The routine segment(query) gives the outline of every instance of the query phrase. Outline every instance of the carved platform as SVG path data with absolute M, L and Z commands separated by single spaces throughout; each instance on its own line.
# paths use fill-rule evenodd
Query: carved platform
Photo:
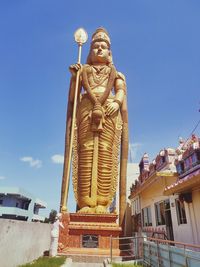
M 71 213 L 69 214 L 64 214 L 62 217 L 62 222 L 66 229 L 60 229 L 59 242 L 59 254 L 67 254 L 74 255 L 72 254 L 81 255 L 110 255 L 110 236 L 119 237 L 122 230 L 119 226 L 116 221 L 118 216 L 114 214 L 89 214 Z M 117 256 L 120 254 L 119 247 L 119 241 L 114 239 L 112 243 L 113 251 L 113 255 Z

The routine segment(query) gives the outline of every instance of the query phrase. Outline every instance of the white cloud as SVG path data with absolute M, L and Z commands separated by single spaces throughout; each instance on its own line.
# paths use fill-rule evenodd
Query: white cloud
M 59 154 L 56 154 L 52 156 L 51 159 L 53 163 L 58 164 L 63 164 L 64 162 L 64 156 Z
M 141 143 L 129 143 L 129 156 L 131 161 L 133 161 L 138 155 L 138 153 L 142 145 Z
M 42 165 L 42 161 L 38 159 L 33 159 L 33 158 L 29 156 L 25 156 L 25 157 L 20 158 L 21 161 L 29 163 L 30 167 L 40 168 Z
M 0 176 L 0 180 L 3 180 L 7 178 L 4 176 Z
M 139 163 L 130 163 L 130 161 L 127 165 L 127 176 L 134 177 L 138 177 L 139 175 Z

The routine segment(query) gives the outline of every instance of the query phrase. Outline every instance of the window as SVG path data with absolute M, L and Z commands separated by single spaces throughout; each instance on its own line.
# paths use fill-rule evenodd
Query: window
M 184 202 L 183 202 L 178 199 L 176 199 L 176 206 L 177 218 L 179 226 L 181 224 L 187 224 L 187 222 L 185 210 Z
M 131 204 L 131 215 L 135 215 L 136 214 L 135 207 L 135 201 L 132 201 Z
M 152 222 L 151 211 L 150 205 L 149 207 L 147 207 L 143 209 L 142 208 L 143 222 L 143 226 L 152 226 Z
M 156 222 L 156 225 L 165 225 L 165 201 L 161 201 L 163 202 L 155 203 Z
M 3 199 L 0 199 L 0 205 L 3 205 Z
M 131 206 L 131 215 L 135 215 L 140 213 L 141 212 L 140 209 L 139 197 L 137 198 L 136 199 L 132 201 Z

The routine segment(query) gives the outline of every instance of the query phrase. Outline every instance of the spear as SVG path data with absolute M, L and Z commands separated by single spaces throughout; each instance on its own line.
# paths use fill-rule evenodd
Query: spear
M 69 188 L 70 169 L 71 163 L 72 154 L 72 150 L 74 135 L 75 122 L 76 116 L 77 100 L 79 84 L 80 73 L 80 69 L 79 69 L 76 76 L 75 89 L 74 96 L 73 111 L 72 115 L 71 132 L 69 147 L 69 151 L 65 151 L 65 159 L 66 157 L 66 153 L 68 153 L 69 157 L 68 156 L 68 161 L 65 165 L 65 162 L 64 165 L 65 167 L 66 164 L 66 168 L 64 167 L 63 175 L 63 184 L 65 185 L 64 192 L 61 205 L 62 205 L 61 211 L 64 212 L 68 211 L 67 210 L 67 204 Z M 74 34 L 74 36 L 75 40 L 78 45 L 78 62 L 76 63 L 80 64 L 81 63 L 81 59 L 82 45 L 87 41 L 88 37 L 87 32 L 82 28 L 78 28 Z

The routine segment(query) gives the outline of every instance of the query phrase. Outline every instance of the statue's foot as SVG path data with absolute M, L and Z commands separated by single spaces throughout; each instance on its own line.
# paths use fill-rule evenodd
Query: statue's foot
M 95 213 L 95 209 L 87 206 L 85 207 L 84 207 L 79 210 L 78 209 L 78 213 Z
M 97 207 L 96 205 L 95 212 L 95 213 L 100 214 L 105 214 L 109 213 L 107 210 L 107 206 L 98 205 Z

